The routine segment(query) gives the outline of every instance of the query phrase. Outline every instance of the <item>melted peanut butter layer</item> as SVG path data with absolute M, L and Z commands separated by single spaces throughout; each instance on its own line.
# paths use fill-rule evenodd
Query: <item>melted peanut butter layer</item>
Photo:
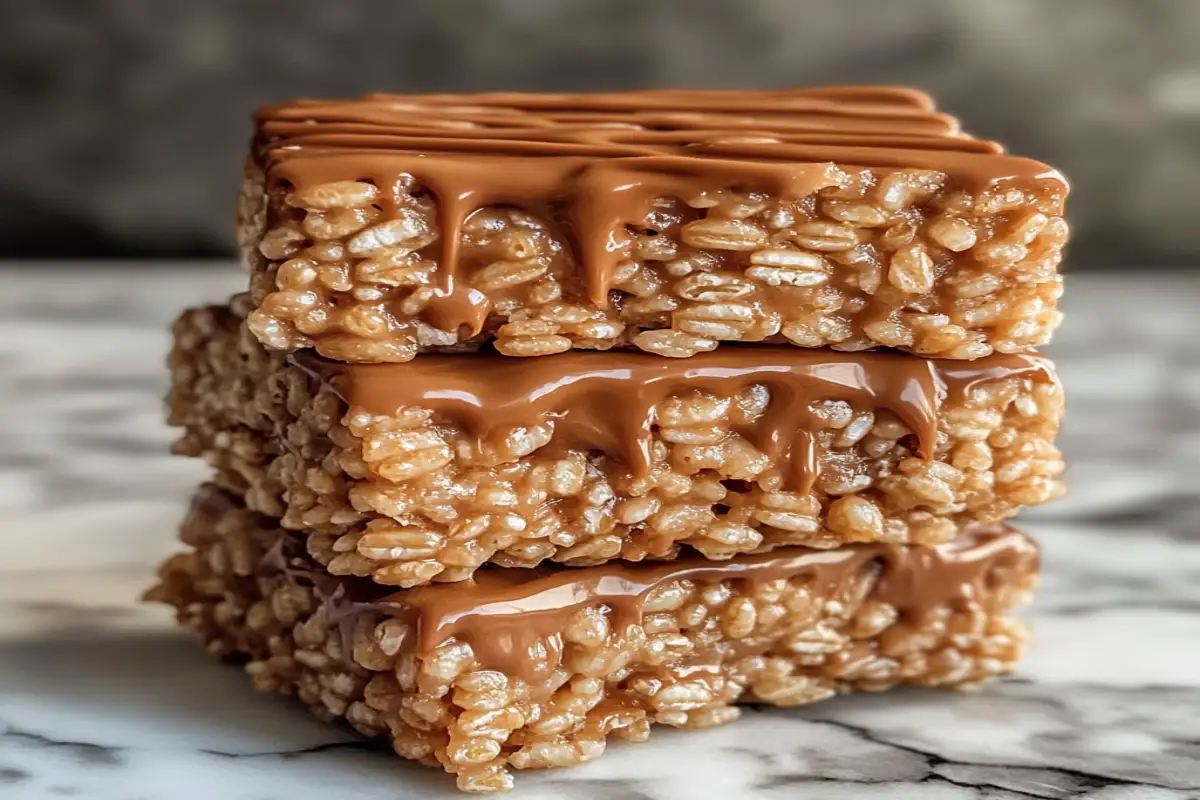
M 626 226 L 640 224 L 659 197 L 692 197 L 724 188 L 764 192 L 788 201 L 845 182 L 848 171 L 867 170 L 880 175 L 899 169 L 936 170 L 968 190 L 978 191 L 1000 183 L 1054 181 L 1066 188 L 1063 177 L 1043 163 L 1004 154 L 1000 145 L 961 134 L 955 119 L 934 111 L 932 100 L 918 91 L 891 87 L 836 87 L 768 92 L 666 91 L 577 95 L 492 94 L 407 96 L 378 94 L 351 101 L 296 101 L 259 110 L 254 153 L 272 186 L 287 184 L 299 189 L 342 180 L 369 180 L 382 190 L 377 201 L 385 215 L 394 216 L 403 204 L 403 175 L 413 177 L 437 200 L 441 242 L 439 295 L 421 314 L 440 329 L 481 331 L 488 312 L 483 296 L 456 282 L 459 245 L 465 220 L 484 206 L 511 205 L 542 213 L 565 203 L 565 217 L 592 303 L 606 308 L 614 272 L 632 239 Z
M 469 644 L 480 667 L 533 679 L 545 648 L 560 649 L 573 614 L 584 608 L 600 608 L 606 615 L 610 630 L 623 634 L 628 625 L 642 625 L 645 615 L 663 610 L 664 597 L 655 593 L 683 580 L 702 590 L 725 582 L 741 596 L 753 595 L 757 587 L 782 579 L 802 583 L 811 601 L 822 606 L 865 588 L 856 581 L 869 580 L 869 599 L 892 606 L 902 620 L 918 625 L 934 609 L 978 603 L 1005 585 L 994 571 L 1003 567 L 1021 575 L 1037 574 L 1040 550 L 1032 539 L 1004 523 L 967 526 L 950 542 L 933 547 L 875 543 L 847 545 L 833 550 L 793 547 L 713 562 L 695 554 L 671 561 L 613 562 L 582 568 L 560 566 L 513 569 L 489 566 L 477 571 L 471 580 L 452 584 L 431 584 L 395 592 L 361 578 L 332 576 L 313 563 L 296 534 L 279 529 L 272 519 L 246 511 L 239 500 L 209 484 L 195 496 L 183 526 L 185 542 L 224 536 L 229 530 L 252 530 L 261 554 L 247 580 L 280 573 L 313 586 L 327 608 L 327 621 L 342 628 L 344 653 L 351 653 L 349 633 L 359 613 L 381 613 L 413 622 L 416 638 L 407 645 L 423 656 L 452 641 Z M 779 638 L 749 636 L 729 644 L 738 657 L 764 652 Z M 804 617 L 803 608 L 791 609 Z
M 349 603 L 341 613 L 351 613 L 356 605 L 409 617 L 416 623 L 418 652 L 426 653 L 451 640 L 468 643 L 481 666 L 528 678 L 542 648 L 562 648 L 562 634 L 573 614 L 584 607 L 607 608 L 610 628 L 619 631 L 630 625 L 640 625 L 654 591 L 677 581 L 691 581 L 704 587 L 727 581 L 740 581 L 748 594 L 755 585 L 782 579 L 803 579 L 815 600 L 822 603 L 840 596 L 863 571 L 879 569 L 871 598 L 892 605 L 904 618 L 916 621 L 935 608 L 976 600 L 991 588 L 988 577 L 998 565 L 1022 566 L 1035 571 L 1038 552 L 1033 541 L 1005 524 L 969 527 L 950 543 L 932 548 L 882 544 L 853 545 L 827 551 L 799 548 L 742 556 L 720 563 L 693 556 L 670 562 L 611 563 L 587 568 L 481 569 L 469 584 L 421 586 L 365 604 Z M 741 642 L 738 653 L 748 655 L 747 642 Z
M 734 429 L 761 451 L 785 464 L 784 478 L 788 488 L 807 493 L 818 476 L 813 434 L 824 425 L 815 404 L 831 400 L 846 401 L 857 411 L 889 410 L 915 433 L 923 457 L 933 457 L 940 405 L 947 397 L 958 398 L 982 382 L 1031 373 L 1044 382 L 1056 380 L 1050 361 L 1034 355 L 995 355 L 971 362 L 925 359 L 889 352 L 846 353 L 765 346 L 728 347 L 684 359 L 668 359 L 645 353 L 620 351 L 572 352 L 517 361 L 496 355 L 426 355 L 405 364 L 344 364 L 304 353 L 291 356 L 292 362 L 318 377 L 351 408 L 386 417 L 408 406 L 430 409 L 438 422 L 453 425 L 474 438 L 479 451 L 535 426 L 550 425 L 553 433 L 545 452 L 598 451 L 620 462 L 640 478 L 648 475 L 653 465 L 651 446 L 657 405 L 672 397 L 698 391 L 729 399 L 758 385 L 771 393 L 764 412 Z

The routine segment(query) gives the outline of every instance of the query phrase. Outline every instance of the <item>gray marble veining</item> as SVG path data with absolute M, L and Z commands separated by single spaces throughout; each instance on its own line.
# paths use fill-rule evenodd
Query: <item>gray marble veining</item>
M 518 775 L 517 796 L 612 798 L 1076 798 L 1160 800 L 1200 797 L 1200 460 L 1200 344 L 1193 338 L 1200 280 L 1139 275 L 1136 280 L 1078 278 L 1067 289 L 1069 320 L 1052 351 L 1069 391 L 1068 425 L 1062 440 L 1071 462 L 1069 498 L 1023 515 L 1021 523 L 1044 543 L 1045 578 L 1032 610 L 1036 639 L 1019 675 L 970 695 L 916 690 L 838 698 L 798 710 L 751 710 L 736 725 L 697 734 L 658 730 L 645 745 L 613 746 L 602 759 L 576 770 Z M 203 467 L 165 455 L 171 434 L 160 421 L 168 320 L 185 304 L 219 299 L 243 280 L 234 270 L 79 269 L 42 272 L 32 267 L 0 271 L 0 511 L 0 799 L 75 797 L 118 800 L 452 797 L 452 782 L 311 719 L 287 699 L 253 693 L 238 670 L 209 662 L 190 638 L 174 630 L 165 611 L 136 602 L 155 560 L 174 549 L 173 526 Z

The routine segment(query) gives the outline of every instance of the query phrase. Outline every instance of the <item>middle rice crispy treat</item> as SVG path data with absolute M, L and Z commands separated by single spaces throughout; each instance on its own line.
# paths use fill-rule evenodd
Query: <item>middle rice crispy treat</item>
M 1063 395 L 1047 360 L 1027 355 L 995 356 L 969 363 L 927 360 L 891 353 L 843 354 L 794 348 L 727 348 L 681 361 L 634 353 L 567 354 L 517 362 L 498 356 L 423 356 L 407 364 L 355 365 L 266 352 L 244 326 L 245 300 L 189 311 L 176 323 L 170 422 L 184 429 L 175 450 L 210 461 L 219 485 L 243 498 L 249 507 L 308 535 L 309 552 L 333 574 L 364 576 L 396 587 L 467 579 L 482 563 L 528 567 L 549 560 L 575 565 L 673 558 L 683 545 L 713 560 L 790 545 L 829 548 L 852 542 L 943 544 L 965 523 L 997 521 L 1060 494 L 1063 460 L 1055 446 Z

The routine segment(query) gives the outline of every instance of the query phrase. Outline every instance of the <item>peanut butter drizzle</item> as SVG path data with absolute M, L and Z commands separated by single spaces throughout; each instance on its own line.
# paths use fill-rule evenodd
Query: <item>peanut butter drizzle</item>
M 431 584 L 396 592 L 367 580 L 333 576 L 311 561 L 300 536 L 276 527 L 275 521 L 253 515 L 261 521 L 254 534 L 260 553 L 255 575 L 280 574 L 313 587 L 330 625 L 338 629 L 347 663 L 361 670 L 351 657 L 355 619 L 364 612 L 407 618 L 416 624 L 415 651 L 426 655 L 450 639 L 468 643 L 480 665 L 530 679 L 538 678 L 536 656 L 543 650 L 562 650 L 562 634 L 573 614 L 583 607 L 606 608 L 611 630 L 619 633 L 642 622 L 648 597 L 657 588 L 682 579 L 706 587 L 725 581 L 738 581 L 744 593 L 773 580 L 803 578 L 815 599 L 824 603 L 850 588 L 850 581 L 867 570 L 879 569 L 870 598 L 895 606 L 905 620 L 918 622 L 935 608 L 981 599 L 993 570 L 1001 565 L 1032 573 L 1037 570 L 1038 550 L 1035 542 L 1004 523 L 966 527 L 955 540 L 932 548 L 879 543 L 847 545 L 830 551 L 799 547 L 745 555 L 717 563 L 694 555 L 667 562 L 612 562 L 585 568 L 556 566 L 513 570 L 487 565 L 476 572 L 472 580 L 454 584 Z M 184 529 L 203 539 L 218 536 L 232 514 L 244 512 L 242 502 L 210 484 L 195 495 Z M 735 644 L 738 655 L 757 653 L 746 642 Z M 696 662 L 682 669 L 711 670 L 715 665 Z
M 1040 380 L 1055 381 L 1049 361 L 1033 355 L 995 355 L 971 362 L 923 359 L 889 352 L 846 353 L 773 346 L 727 346 L 686 359 L 668 359 L 647 353 L 619 351 L 589 352 L 574 351 L 531 359 L 514 359 L 483 353 L 464 360 L 461 356 L 428 354 L 405 364 L 344 364 L 304 353 L 291 356 L 293 363 L 317 376 L 349 406 L 386 417 L 407 406 L 431 409 L 437 422 L 453 425 L 472 438 L 479 451 L 503 442 L 515 432 L 550 422 L 554 437 L 541 452 L 557 456 L 572 450 L 599 451 L 628 467 L 637 478 L 648 476 L 653 466 L 652 445 L 657 405 L 670 397 L 701 390 L 726 399 L 758 384 L 771 392 L 764 414 L 733 429 L 770 457 L 781 460 L 786 488 L 807 494 L 818 476 L 813 435 L 823 424 L 810 405 L 823 400 L 846 400 L 856 411 L 885 409 L 893 413 L 916 434 L 922 456 L 933 457 L 940 405 L 947 396 L 959 397 L 983 381 L 1036 372 Z
M 938 606 L 976 600 L 988 589 L 987 578 L 999 564 L 1035 566 L 1037 550 L 1033 541 L 1006 525 L 970 527 L 950 543 L 930 548 L 883 544 L 851 545 L 832 550 L 794 548 L 738 557 L 717 563 L 695 556 L 668 562 L 611 562 L 593 567 L 522 570 L 482 568 L 468 584 L 427 585 L 403 591 L 369 604 L 371 611 L 393 607 L 392 613 L 410 616 L 416 623 L 417 653 L 427 653 L 451 639 L 469 644 L 481 666 L 530 679 L 542 677 L 537 670 L 543 653 L 563 649 L 562 633 L 574 613 L 583 607 L 607 607 L 610 629 L 620 635 L 628 626 L 642 624 L 647 598 L 655 588 L 684 579 L 706 587 L 724 581 L 740 581 L 746 594 L 754 591 L 754 586 L 780 579 L 804 579 L 819 603 L 836 597 L 850 587 L 850 582 L 878 563 L 879 573 L 871 598 L 892 605 L 908 620 L 918 621 Z M 751 654 L 744 643 L 738 644 L 739 655 Z
M 1005 180 L 1066 182 L 1046 164 L 1005 155 L 1000 145 L 962 135 L 954 118 L 935 112 L 930 98 L 912 89 L 870 86 L 761 92 L 679 90 L 582 95 L 509 93 L 413 96 L 377 94 L 350 101 L 300 101 L 263 108 L 256 115 L 255 153 L 273 186 L 284 182 L 298 188 L 342 180 L 368 180 L 382 189 L 378 205 L 390 216 L 402 201 L 398 177 L 409 174 L 437 197 L 441 240 L 438 296 L 423 309 L 422 318 L 441 330 L 469 329 L 473 337 L 481 331 L 489 312 L 485 297 L 458 283 L 458 250 L 464 222 L 475 212 L 489 205 L 510 205 L 534 210 L 565 200 L 590 301 L 606 308 L 612 277 L 631 239 L 625 227 L 642 221 L 658 197 L 691 197 L 724 188 L 767 192 L 782 199 L 796 199 L 839 183 L 839 170 L 868 169 L 880 174 L 903 168 L 933 169 L 975 192 Z

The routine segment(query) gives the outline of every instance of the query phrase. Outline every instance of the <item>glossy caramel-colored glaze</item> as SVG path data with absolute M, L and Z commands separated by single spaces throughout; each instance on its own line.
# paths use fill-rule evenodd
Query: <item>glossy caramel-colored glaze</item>
M 849 353 L 764 346 L 729 347 L 685 359 L 665 359 L 646 353 L 615 351 L 566 353 L 516 362 L 491 353 L 474 356 L 425 355 L 409 364 L 342 364 L 307 354 L 292 355 L 293 362 L 316 375 L 351 408 L 386 417 L 407 406 L 432 410 L 436 418 L 472 434 L 480 450 L 532 425 L 553 424 L 550 452 L 598 451 L 621 462 L 639 476 L 647 475 L 653 464 L 651 446 L 656 407 L 668 398 L 694 392 L 709 392 L 720 397 L 733 397 L 753 386 L 764 386 L 771 394 L 765 412 L 739 428 L 738 432 L 763 452 L 788 464 L 784 476 L 789 487 L 806 494 L 817 477 L 813 435 L 823 424 L 813 405 L 832 400 L 846 401 L 856 410 L 889 410 L 916 434 L 922 455 L 932 457 L 937 433 L 938 407 L 947 396 L 959 397 L 980 382 L 1033 372 L 1055 381 L 1050 361 L 1031 355 L 995 355 L 973 362 L 933 360 L 886 352 Z
M 610 629 L 619 631 L 642 622 L 646 601 L 655 589 L 683 579 L 703 586 L 737 580 L 749 594 L 752 586 L 781 579 L 803 580 L 814 598 L 833 599 L 866 569 L 880 569 L 872 598 L 895 607 L 906 619 L 919 620 L 932 609 L 978 598 L 997 564 L 1036 560 L 1037 549 L 1033 541 L 1006 525 L 971 527 L 950 543 L 930 548 L 875 543 L 848 546 L 829 551 L 795 548 L 742 556 L 720 563 L 693 556 L 672 562 L 612 563 L 580 569 L 542 568 L 531 570 L 482 569 L 468 585 L 432 585 L 406 590 L 368 604 L 371 610 L 389 609 L 416 621 L 418 653 L 427 653 L 451 639 L 469 644 L 481 666 L 528 678 L 531 663 L 545 661 L 535 657 L 539 648 L 562 648 L 561 633 L 574 613 L 583 608 L 602 606 L 608 610 Z
M 563 647 L 562 634 L 579 609 L 599 607 L 607 612 L 610 630 L 621 631 L 632 625 L 641 625 L 654 591 L 682 580 L 703 587 L 734 581 L 743 595 L 752 595 L 756 586 L 780 580 L 802 581 L 812 598 L 822 603 L 838 598 L 863 573 L 874 569 L 871 599 L 893 606 L 902 618 L 917 624 L 932 610 L 981 600 L 994 570 L 1002 565 L 1036 573 L 1040 553 L 1035 541 L 1004 523 L 968 526 L 952 541 L 933 547 L 872 543 L 848 545 L 832 550 L 795 547 L 713 561 L 693 555 L 666 562 L 612 562 L 584 568 L 550 567 L 519 569 L 485 567 L 464 583 L 420 586 L 393 593 L 370 581 L 329 575 L 315 566 L 295 535 L 267 524 L 258 529 L 263 541 L 259 567 L 311 583 L 326 607 L 326 620 L 340 627 L 350 654 L 349 635 L 357 615 L 374 612 L 406 619 L 415 625 L 414 651 L 425 656 L 451 640 L 469 644 L 480 666 L 533 679 L 531 663 L 546 663 L 537 650 Z M 235 515 L 250 514 L 226 493 L 207 486 L 195 496 L 183 529 L 205 532 L 236 525 Z M 752 644 L 738 643 L 742 656 Z

